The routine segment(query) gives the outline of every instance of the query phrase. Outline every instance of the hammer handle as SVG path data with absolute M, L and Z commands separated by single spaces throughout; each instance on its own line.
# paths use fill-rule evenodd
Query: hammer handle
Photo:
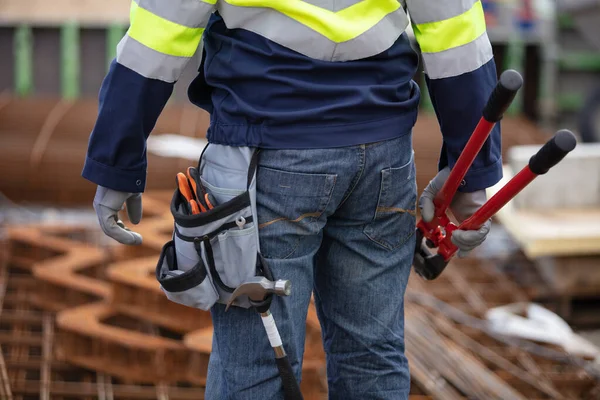
M 283 357 L 275 359 L 278 367 L 282 382 L 285 400 L 304 400 L 298 383 L 296 379 L 292 368 L 287 355 Z
M 275 353 L 276 358 L 275 358 L 282 382 L 285 400 L 303 400 L 299 385 L 296 379 L 288 357 L 283 347 L 281 338 L 271 312 L 268 310 L 260 314 L 264 326 L 271 346 Z

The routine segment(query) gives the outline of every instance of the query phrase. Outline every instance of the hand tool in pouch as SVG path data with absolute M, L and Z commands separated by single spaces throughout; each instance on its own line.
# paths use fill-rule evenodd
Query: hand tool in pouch
M 193 167 L 189 167 L 187 170 L 187 176 L 196 198 L 198 203 L 204 212 L 208 210 L 213 209 L 216 204 L 215 200 L 211 194 L 207 192 L 198 175 L 199 175 L 197 169 Z
M 227 304 L 230 296 L 239 285 L 260 273 L 257 267 L 259 252 L 258 230 L 252 201 L 255 197 L 255 188 L 251 184 L 256 172 L 258 151 L 250 148 L 215 147 L 215 152 L 239 153 L 238 165 L 247 165 L 248 171 L 239 173 L 235 184 L 239 187 L 235 194 L 221 198 L 221 205 L 211 201 L 212 208 L 206 210 L 196 196 L 195 190 L 200 191 L 198 184 L 200 168 L 190 171 L 187 177 L 185 173 L 178 173 L 176 177 L 177 186 L 171 199 L 170 210 L 174 220 L 173 234 L 161 251 L 155 273 L 161 288 L 169 300 L 182 305 L 209 311 L 216 302 Z M 244 308 L 253 307 L 246 296 L 239 296 L 233 305 Z M 238 224 L 238 219 L 244 223 Z
M 196 202 L 196 197 L 193 191 L 189 179 L 181 172 L 176 175 L 177 186 L 181 195 L 185 198 L 187 207 L 191 210 L 191 214 L 198 214 L 202 211 L 207 211 L 201 209 L 197 201 Z
M 247 295 L 256 310 L 260 315 L 270 343 L 274 351 L 277 365 L 282 381 L 285 400 L 302 400 L 303 398 L 288 357 L 283 346 L 280 335 L 272 315 L 269 309 L 272 299 L 273 294 L 284 296 L 290 295 L 291 291 L 291 283 L 287 280 L 281 280 L 273 281 L 271 273 L 268 269 L 264 268 L 266 277 L 256 277 L 244 283 L 237 288 L 232 295 L 226 309 L 227 311 L 237 296 Z
M 539 175 L 545 174 L 548 170 L 562 160 L 576 145 L 576 138 L 570 131 L 561 130 L 540 149 L 529 161 L 529 165 L 525 167 L 469 218 L 464 221 L 458 226 L 452 223 L 446 213 L 458 188 L 472 163 L 483 146 L 495 124 L 499 121 L 521 87 L 523 82 L 521 75 L 517 71 L 507 70 L 502 74 L 483 111 L 483 115 L 443 186 L 434 199 L 435 211 L 433 220 L 428 223 L 423 220 L 418 221 L 416 232 L 416 244 L 413 263 L 416 273 L 428 280 L 433 280 L 441 274 L 458 249 L 451 241 L 453 230 L 477 230 L 534 179 Z M 429 248 L 438 248 L 436 255 L 430 253 Z

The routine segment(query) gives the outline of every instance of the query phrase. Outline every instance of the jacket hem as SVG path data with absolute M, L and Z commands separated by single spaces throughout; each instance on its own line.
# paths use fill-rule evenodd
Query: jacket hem
M 400 116 L 376 120 L 355 123 L 330 125 L 324 124 L 318 127 L 293 124 L 280 127 L 261 125 L 237 125 L 222 123 L 217 120 L 212 120 L 207 136 L 208 142 L 221 145 L 258 147 L 265 149 L 309 149 L 343 147 L 373 143 L 400 137 L 411 132 L 416 120 L 419 111 L 415 110 Z

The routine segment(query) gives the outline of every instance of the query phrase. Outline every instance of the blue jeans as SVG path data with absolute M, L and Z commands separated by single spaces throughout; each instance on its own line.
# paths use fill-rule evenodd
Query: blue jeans
M 341 148 L 298 150 L 261 150 L 257 175 L 257 207 L 261 250 L 276 278 L 292 280 L 292 293 L 289 297 L 273 299 L 271 309 L 296 375 L 300 379 L 304 348 L 307 310 L 313 292 L 322 330 L 322 336 L 327 359 L 329 398 L 345 400 L 408 399 L 410 381 L 408 364 L 404 352 L 404 295 L 411 267 L 415 241 L 415 213 L 417 196 L 411 133 L 398 138 L 378 143 Z M 281 384 L 271 348 L 259 316 L 255 311 L 233 307 L 226 314 L 223 305 L 216 304 L 212 311 L 215 332 L 205 395 L 208 400 L 283 399 Z

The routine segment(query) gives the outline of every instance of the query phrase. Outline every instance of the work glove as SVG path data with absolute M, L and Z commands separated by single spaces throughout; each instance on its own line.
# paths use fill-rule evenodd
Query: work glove
M 123 244 L 130 245 L 139 245 L 143 242 L 141 235 L 128 229 L 118 217 L 118 213 L 126 203 L 127 213 L 130 221 L 134 224 L 138 224 L 142 217 L 142 193 L 130 193 L 117 191 L 98 185 L 93 204 L 101 227 L 104 233 L 108 236 Z
M 461 223 L 472 215 L 486 202 L 487 198 L 485 190 L 481 190 L 473 192 L 456 192 L 449 208 L 452 213 L 458 222 Z M 451 242 L 459 248 L 458 257 L 465 257 L 475 248 L 483 243 L 491 228 L 491 218 L 482 227 L 477 230 L 456 230 L 452 232 Z M 425 189 L 419 200 L 419 205 L 422 217 L 425 222 L 431 222 L 434 216 L 435 208 L 433 201 L 436 195 L 441 189 L 446 181 L 450 173 L 450 169 L 446 166 L 432 179 Z

